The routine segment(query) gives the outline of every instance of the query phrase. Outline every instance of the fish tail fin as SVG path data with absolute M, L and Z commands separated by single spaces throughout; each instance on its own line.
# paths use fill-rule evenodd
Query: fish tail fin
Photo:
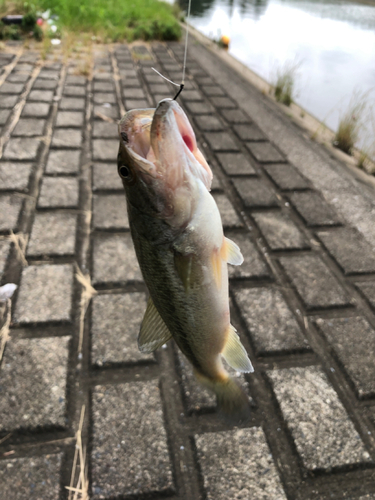
M 219 413 L 224 417 L 224 419 L 233 424 L 247 422 L 250 418 L 250 409 L 248 396 L 238 382 L 229 376 L 224 376 L 219 379 L 212 379 L 207 377 L 196 371 L 195 373 L 199 381 L 214 392 L 216 396 Z

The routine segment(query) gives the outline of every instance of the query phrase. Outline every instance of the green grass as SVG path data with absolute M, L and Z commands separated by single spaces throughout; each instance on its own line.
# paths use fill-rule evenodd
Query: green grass
M 365 110 L 367 103 L 366 94 L 362 94 L 358 92 L 354 92 L 346 111 L 340 118 L 338 128 L 334 137 L 333 145 L 347 154 L 351 155 L 355 144 L 357 142 L 359 133 L 363 125 L 362 123 Z
M 23 13 L 31 9 L 35 11 L 44 11 L 50 8 L 51 12 L 59 17 L 57 23 L 60 29 L 77 33 L 88 32 L 104 41 L 112 41 L 141 39 L 146 40 L 156 39 L 161 40 L 178 40 L 181 35 L 181 29 L 177 19 L 178 13 L 174 7 L 164 2 L 156 0 L 36 0 L 31 3 L 19 1 L 0 0 L 0 13 Z
M 285 105 L 290 106 L 293 101 L 293 97 L 295 92 L 295 82 L 299 65 L 299 63 L 294 64 L 287 62 L 284 66 L 278 69 L 276 73 L 276 82 L 274 86 L 274 91 L 275 99 Z

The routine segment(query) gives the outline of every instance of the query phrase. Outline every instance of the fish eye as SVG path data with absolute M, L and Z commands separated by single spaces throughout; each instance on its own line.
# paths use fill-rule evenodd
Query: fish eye
M 124 165 L 122 165 L 119 169 L 119 176 L 126 180 L 131 180 L 132 178 L 132 173 L 130 168 Z

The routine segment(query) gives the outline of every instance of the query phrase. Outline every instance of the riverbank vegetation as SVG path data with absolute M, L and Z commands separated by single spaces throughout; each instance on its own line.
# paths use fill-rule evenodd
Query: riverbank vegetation
M 276 100 L 287 106 L 291 106 L 295 92 L 295 85 L 299 63 L 292 63 L 288 62 L 282 67 L 277 69 L 275 81 L 274 86 L 274 95 Z
M 49 12 L 48 18 L 52 19 L 59 32 L 70 31 L 76 33 L 89 33 L 101 42 L 114 42 L 122 40 L 132 41 L 136 39 L 149 40 L 153 39 L 162 40 L 178 40 L 181 35 L 181 29 L 178 21 L 179 13 L 176 7 L 158 0 L 36 0 L 32 3 L 16 0 L 0 0 L 0 17 L 9 14 L 34 14 L 39 16 L 44 12 Z M 44 32 L 48 34 L 48 25 Z

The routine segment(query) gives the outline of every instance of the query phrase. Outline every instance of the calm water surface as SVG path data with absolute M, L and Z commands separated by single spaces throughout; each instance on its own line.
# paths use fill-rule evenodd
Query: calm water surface
M 331 129 L 336 130 L 340 116 L 347 108 L 354 93 L 362 93 L 369 92 L 368 101 L 370 105 L 374 103 L 375 75 L 375 6 L 346 1 L 332 0 L 326 1 L 316 0 L 192 0 L 190 23 L 201 32 L 212 38 L 218 38 L 222 34 L 229 35 L 231 40 L 229 52 L 238 59 L 269 82 L 274 83 L 277 69 L 289 64 L 298 64 L 295 101 L 320 120 L 325 122 Z M 367 131 L 362 132 L 362 142 L 373 142 L 375 131 L 367 115 Z M 187 0 L 179 0 L 181 6 L 187 10 Z

